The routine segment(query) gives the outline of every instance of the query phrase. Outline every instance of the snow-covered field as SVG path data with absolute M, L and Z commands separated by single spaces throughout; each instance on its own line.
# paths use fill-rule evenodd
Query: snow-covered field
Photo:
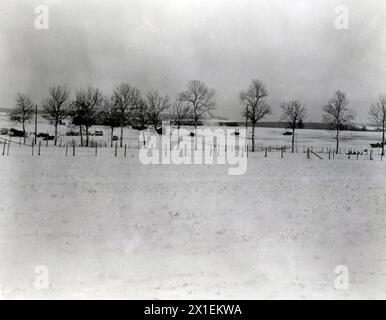
M 386 298 L 386 209 L 386 163 L 377 158 L 373 162 L 364 158 L 347 160 L 346 155 L 334 160 L 306 159 L 305 153 L 287 154 L 282 160 L 279 153 L 270 153 L 267 159 L 262 153 L 249 154 L 247 174 L 239 176 L 229 176 L 225 165 L 142 165 L 138 159 L 138 150 L 131 149 L 126 159 L 120 150 L 116 158 L 110 148 L 101 148 L 96 158 L 92 149 L 79 150 L 75 157 L 65 157 L 63 148 L 42 149 L 42 156 L 32 157 L 29 149 L 12 144 L 9 156 L 0 156 L 0 293 L 3 298 L 187 298 L 242 299 L 267 298 Z M 349 271 L 349 290 L 337 290 L 334 286 L 337 265 L 346 265 Z M 49 278 L 48 290 L 36 287 L 36 266 L 47 266 Z

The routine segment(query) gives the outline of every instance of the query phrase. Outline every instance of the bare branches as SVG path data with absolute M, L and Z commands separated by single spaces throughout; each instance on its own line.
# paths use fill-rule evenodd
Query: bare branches
M 326 123 L 331 125 L 335 129 L 339 129 L 352 123 L 356 116 L 355 112 L 347 107 L 349 102 L 347 98 L 345 93 L 339 90 L 334 93 L 332 97 L 329 101 L 328 104 L 322 107 L 322 111 L 324 112 L 322 120 Z
M 350 125 L 356 116 L 355 112 L 348 108 L 348 100 L 345 93 L 339 90 L 334 93 L 332 97 L 328 102 L 328 104 L 322 107 L 323 115 L 322 121 L 328 124 L 331 128 L 336 130 L 336 152 L 339 153 L 339 131 L 345 126 Z
M 133 111 L 138 107 L 140 99 L 140 94 L 139 90 L 133 87 L 126 83 L 123 83 L 114 90 L 113 95 L 113 102 L 115 106 L 120 117 L 121 125 L 124 126 L 129 125 L 130 117 Z
M 108 98 L 109 97 L 104 97 L 102 103 L 102 108 L 100 114 L 100 118 L 103 124 L 110 127 L 111 131 L 110 143 L 110 147 L 114 146 L 113 145 L 114 128 L 119 127 L 120 125 L 120 120 L 118 112 L 112 97 Z
M 95 124 L 100 114 L 100 109 L 102 105 L 103 101 L 103 97 L 102 92 L 97 88 L 89 87 L 85 90 L 80 90 L 76 92 L 75 99 L 72 112 L 73 116 L 73 120 L 76 124 L 80 126 L 84 125 L 86 129 L 86 146 L 88 146 L 89 134 L 88 129 Z
M 16 108 L 10 112 L 11 117 L 19 118 L 21 121 L 25 121 L 30 119 L 33 113 L 33 103 L 30 98 L 26 95 L 21 93 L 18 93 L 16 97 Z
M 248 122 L 249 119 L 252 123 L 252 152 L 255 148 L 255 127 L 256 123 L 265 117 L 266 115 L 271 114 L 271 109 L 269 105 L 263 100 L 268 94 L 265 86 L 260 80 L 254 79 L 251 83 L 246 91 L 242 91 L 239 96 L 241 104 L 244 106 L 243 115 Z
M 15 100 L 16 104 L 16 108 L 10 112 L 10 116 L 12 121 L 15 121 L 23 123 L 22 124 L 23 129 L 24 137 L 26 136 L 25 127 L 25 122 L 31 119 L 32 115 L 34 111 L 34 106 L 32 100 L 27 95 L 20 93 L 18 93 Z
M 138 107 L 134 112 L 134 120 L 137 127 L 138 128 L 141 130 L 145 130 L 147 127 L 148 122 L 149 124 L 148 117 L 148 108 L 146 103 L 141 99 L 139 103 Z
M 177 124 L 178 129 L 180 128 L 184 121 L 188 119 L 193 117 L 192 111 L 191 110 L 189 106 L 185 103 L 178 100 L 173 104 L 171 115 L 174 123 L 176 126 Z
M 187 90 L 180 93 L 178 99 L 181 102 L 186 102 L 191 108 L 193 115 L 194 120 L 195 128 L 197 127 L 197 122 L 203 118 L 207 115 L 211 115 L 211 111 L 215 109 L 215 90 L 210 88 L 203 82 L 199 80 L 193 80 L 188 83 Z
M 157 130 L 158 126 L 161 122 L 161 114 L 170 107 L 169 99 L 167 95 L 162 95 L 158 90 L 152 89 L 147 92 L 145 96 L 145 102 L 147 106 L 147 114 L 148 122 L 152 125 L 153 125 L 155 130 Z
M 119 116 L 121 129 L 120 146 L 121 148 L 123 145 L 123 128 L 129 124 L 133 111 L 137 109 L 141 100 L 141 96 L 139 90 L 133 87 L 126 83 L 123 83 L 114 90 L 113 97 L 113 102 L 116 108 L 117 112 Z
M 306 109 L 299 101 L 295 100 L 296 101 L 284 102 L 281 105 L 282 113 L 281 120 L 286 122 L 288 123 L 290 128 L 294 130 L 298 127 L 299 122 L 303 122 L 305 119 L 307 115 L 307 113 Z
M 298 124 L 303 122 L 307 115 L 307 114 L 306 110 L 304 106 L 302 106 L 300 102 L 296 100 L 288 102 L 283 102 L 281 105 L 282 112 L 282 116 L 281 119 L 289 124 L 289 126 L 292 130 L 292 153 L 294 152 L 295 142 L 295 129 L 300 126 Z
M 379 129 L 385 128 L 386 124 L 386 95 L 379 95 L 377 102 L 370 107 L 369 112 L 368 112 L 372 122 Z
M 264 99 L 268 94 L 265 86 L 260 80 L 254 79 L 246 91 L 242 91 L 239 96 L 241 103 L 245 108 L 243 111 L 243 115 L 251 121 L 254 126 L 258 122 L 265 117 L 266 115 L 271 114 L 271 110 L 269 106 L 265 103 Z
M 54 144 L 57 145 L 57 128 L 59 123 L 67 117 L 68 113 L 68 101 L 70 94 L 69 89 L 65 86 L 53 86 L 49 88 L 49 97 L 44 100 L 43 105 L 44 117 L 48 120 L 50 124 L 55 126 L 55 140 Z
M 370 107 L 369 112 L 370 117 L 373 124 L 377 126 L 377 128 L 382 130 L 382 155 L 384 155 L 385 136 L 386 118 L 386 96 L 384 95 L 379 95 L 377 102 Z
M 68 109 L 66 110 L 68 100 L 70 95 L 69 89 L 65 86 L 53 86 L 49 88 L 49 97 L 44 100 L 43 106 L 43 110 L 45 114 L 44 117 L 48 120 L 50 124 L 54 125 L 57 124 L 67 116 Z
M 100 117 L 103 124 L 112 128 L 121 126 L 120 125 L 120 120 L 117 108 L 116 107 L 112 98 L 104 97 L 102 103 L 102 109 L 101 107 Z

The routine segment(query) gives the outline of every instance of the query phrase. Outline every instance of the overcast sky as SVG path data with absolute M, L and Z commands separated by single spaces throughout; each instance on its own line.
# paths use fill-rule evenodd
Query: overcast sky
M 51 84 L 67 83 L 73 90 L 90 85 L 98 86 L 108 95 L 113 87 L 124 81 L 144 90 L 148 88 L 158 88 L 174 99 L 189 79 L 200 79 L 217 90 L 217 115 L 240 120 L 239 91 L 247 87 L 252 78 L 258 78 L 266 84 L 269 94 L 267 101 L 272 107 L 274 113 L 269 120 L 277 120 L 280 116 L 279 104 L 282 100 L 300 99 L 309 109 L 309 120 L 320 121 L 321 115 L 320 108 L 337 88 L 346 91 L 350 100 L 350 106 L 355 109 L 360 117 L 356 122 L 367 122 L 367 108 L 378 94 L 386 91 L 386 0 L 365 1 L 305 0 L 158 0 L 98 1 L 60 0 L 52 1 L 0 0 L 0 107 L 13 107 L 16 92 L 27 92 L 39 105 Z M 35 15 L 34 10 L 39 3 L 49 7 L 49 30 L 37 30 L 34 26 Z M 340 4 L 346 5 L 350 13 L 349 30 L 337 30 L 334 25 L 336 15 L 333 10 Z

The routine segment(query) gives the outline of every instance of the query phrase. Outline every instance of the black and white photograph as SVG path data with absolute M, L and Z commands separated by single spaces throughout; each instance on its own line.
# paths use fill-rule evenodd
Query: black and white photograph
M 231 300 L 377 300 L 386 298 L 386 166 L 385 148 L 386 104 L 386 2 L 382 0 L 67 0 L 0 0 L 0 300 L 197 300 L 218 301 L 213 305 L 163 308 L 150 303 L 140 312 L 145 315 L 175 318 L 182 314 L 245 315 L 245 311 Z

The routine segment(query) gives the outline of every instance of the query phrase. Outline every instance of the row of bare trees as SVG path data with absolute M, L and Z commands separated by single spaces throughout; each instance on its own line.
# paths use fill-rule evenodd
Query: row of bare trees
M 266 116 L 272 113 L 270 106 L 266 103 L 265 99 L 268 95 L 266 87 L 262 81 L 254 79 L 246 90 L 241 92 L 239 96 L 241 103 L 243 107 L 242 114 L 246 121 L 246 128 L 249 121 L 252 126 L 252 151 L 255 151 L 255 127 L 258 121 L 262 120 Z M 330 129 L 336 131 L 336 153 L 339 149 L 340 131 L 350 126 L 355 118 L 357 114 L 347 106 L 350 104 L 346 94 L 338 89 L 329 100 L 326 105 L 322 106 L 322 121 L 328 125 Z M 282 102 L 281 107 L 282 113 L 281 120 L 286 122 L 292 131 L 292 152 L 294 152 L 295 130 L 301 126 L 307 116 L 307 109 L 297 100 L 286 102 Z M 371 106 L 368 112 L 372 122 L 382 133 L 382 155 L 384 155 L 386 116 L 386 95 L 380 95 L 376 103 Z
M 240 92 L 240 100 L 243 107 L 242 115 L 246 120 L 246 127 L 248 127 L 248 122 L 250 122 L 252 126 L 252 151 L 255 152 L 255 127 L 258 121 L 262 120 L 263 118 L 272 113 L 270 106 L 266 103 L 265 99 L 268 95 L 266 87 L 262 81 L 255 79 L 253 79 L 247 90 Z M 295 131 L 305 119 L 307 115 L 306 109 L 299 101 L 295 100 L 294 101 L 284 102 L 281 105 L 282 113 L 281 120 L 287 122 L 290 129 L 292 129 L 292 152 L 294 152 Z
M 85 129 L 86 138 L 85 145 L 89 146 L 89 129 L 98 122 L 111 127 L 111 142 L 114 134 L 114 128 L 120 127 L 120 147 L 123 143 L 123 129 L 130 124 L 135 124 L 141 131 L 150 125 L 157 131 L 166 112 L 168 112 L 169 117 L 178 128 L 187 120 L 192 120 L 196 129 L 199 121 L 212 113 L 215 107 L 215 91 L 200 80 L 193 80 L 188 82 L 186 90 L 179 93 L 176 101 L 172 104 L 168 96 L 155 89 L 148 90 L 144 95 L 136 88 L 126 83 L 122 84 L 115 88 L 111 96 L 107 97 L 97 88 L 91 87 L 76 91 L 75 98 L 71 99 L 70 90 L 65 86 L 54 85 L 50 87 L 48 96 L 43 102 L 43 115 L 55 129 L 55 146 L 57 142 L 58 125 L 68 117 L 72 119 L 73 124 L 79 126 L 79 133 L 83 147 L 83 129 Z M 250 122 L 252 129 L 252 151 L 255 151 L 255 128 L 257 123 L 272 112 L 265 99 L 268 95 L 266 87 L 262 81 L 254 79 L 246 90 L 242 91 L 239 96 L 243 109 L 242 114 L 246 121 L 246 128 Z M 340 131 L 350 126 L 357 115 L 348 107 L 349 102 L 346 94 L 338 89 L 329 100 L 326 105 L 322 106 L 323 122 L 336 132 L 336 152 L 339 148 Z M 292 152 L 294 152 L 295 130 L 301 126 L 307 116 L 307 111 L 304 105 L 296 100 L 281 103 L 281 120 L 286 122 L 292 131 Z M 372 121 L 382 132 L 382 155 L 384 155 L 386 116 L 386 95 L 380 95 L 375 103 L 370 107 L 369 112 Z M 32 117 L 34 110 L 34 105 L 32 101 L 27 95 L 19 93 L 16 97 L 16 107 L 11 114 L 11 118 L 22 123 L 24 134 L 25 132 L 25 122 Z
M 67 85 L 55 85 L 49 88 L 48 96 L 42 103 L 42 114 L 55 129 L 54 144 L 57 145 L 58 127 L 66 118 L 72 118 L 72 124 L 78 126 L 82 147 L 84 142 L 83 134 L 86 134 L 85 146 L 89 146 L 89 131 L 92 126 L 99 123 L 109 126 L 111 130 L 111 142 L 114 134 L 114 128 L 120 128 L 120 146 L 123 146 L 123 132 L 125 127 L 131 124 L 142 130 L 151 126 L 158 132 L 162 120 L 168 112 L 170 118 L 178 128 L 187 120 L 193 120 L 195 129 L 200 120 L 211 114 L 215 107 L 215 91 L 199 80 L 188 81 L 187 88 L 178 95 L 176 101 L 172 104 L 169 97 L 156 89 L 149 90 L 143 94 L 136 88 L 126 83 L 122 83 L 114 89 L 111 96 L 105 96 L 99 88 L 91 87 L 76 91 L 73 100 Z M 27 95 L 18 93 L 16 99 L 16 107 L 11 114 L 12 119 L 22 123 L 25 137 L 25 122 L 31 119 L 35 109 L 32 101 Z

